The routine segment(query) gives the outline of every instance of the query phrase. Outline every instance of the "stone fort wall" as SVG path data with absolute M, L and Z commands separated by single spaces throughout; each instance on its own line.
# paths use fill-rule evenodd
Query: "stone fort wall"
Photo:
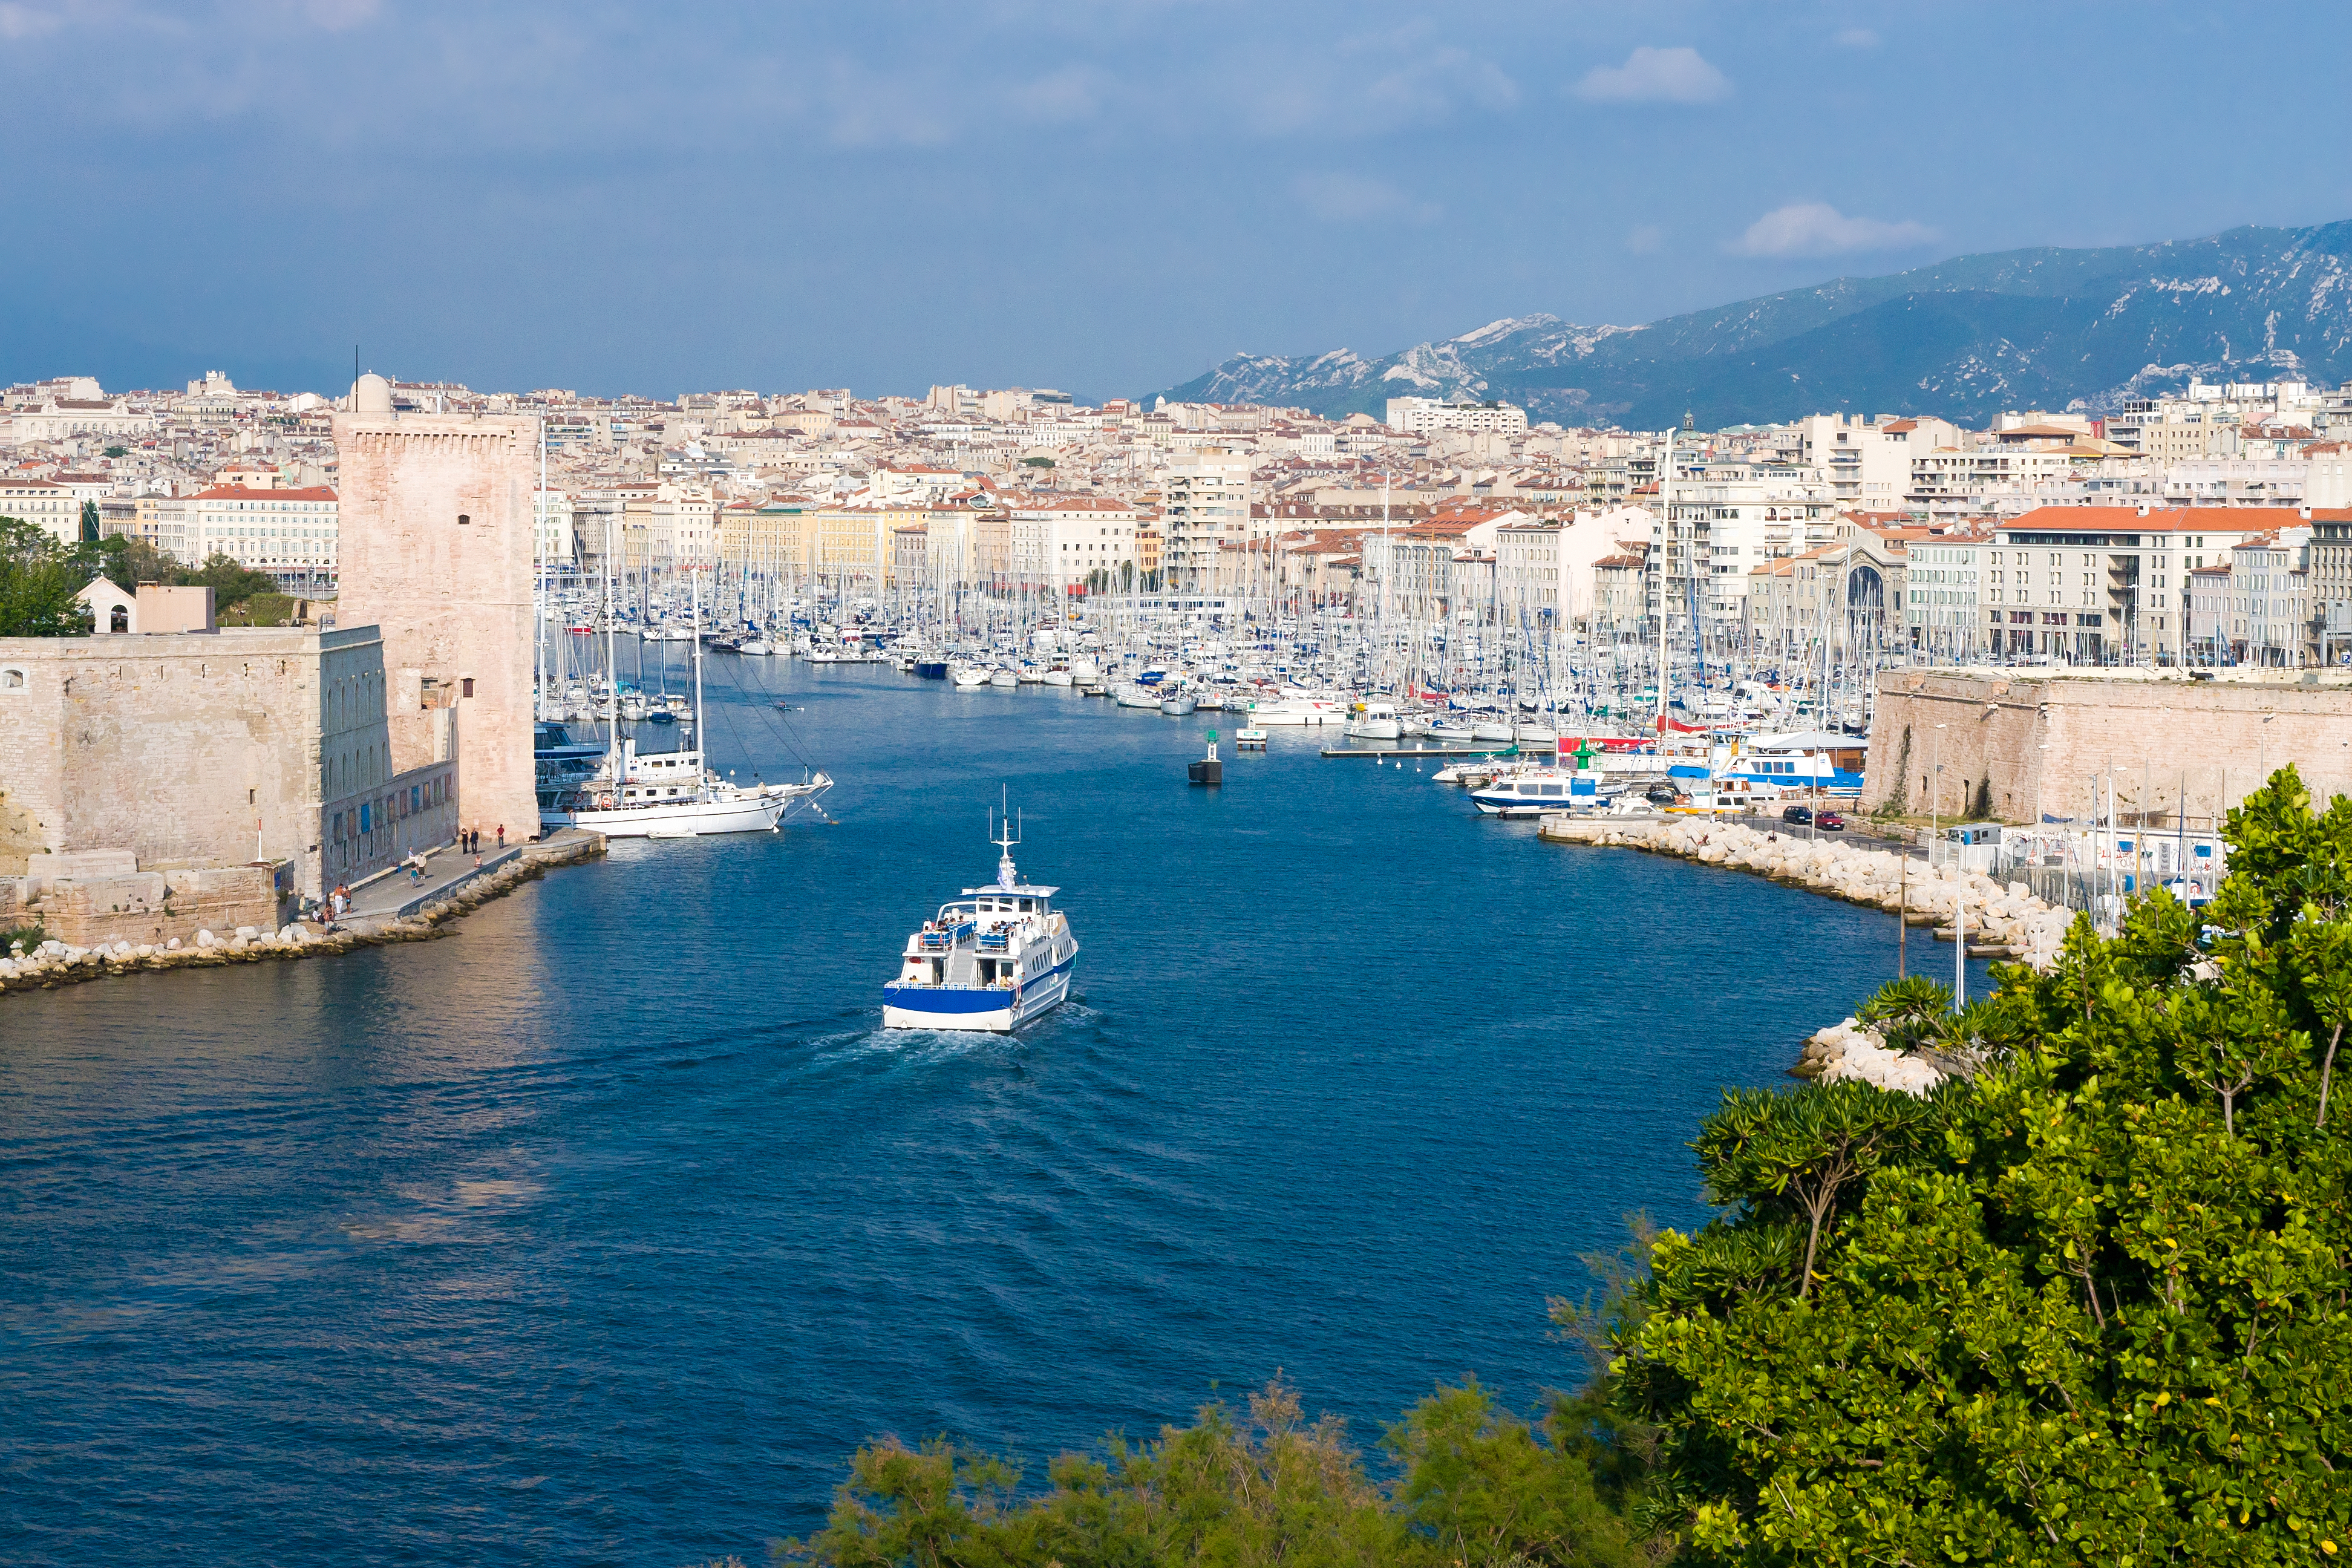
M 383 760 L 380 649 L 373 627 L 346 629 L 233 628 L 213 633 L 0 639 L 0 802 L 17 828 L 0 847 L 0 877 L 22 875 L 26 853 L 128 849 L 141 865 L 241 865 L 261 858 L 317 865 L 324 751 L 352 751 L 355 766 Z M 339 681 L 362 699 L 329 705 L 326 691 Z
M 2124 671 L 2114 675 L 1983 669 L 1902 669 L 1881 674 L 1862 801 L 1872 810 L 1890 803 L 1909 813 L 1981 816 L 2013 823 L 2091 815 L 2095 774 L 2102 805 L 2111 779 L 2116 812 L 2158 826 L 2207 821 L 2258 787 L 2268 772 L 2293 763 L 2317 799 L 2352 792 L 2352 679 L 2341 675 L 2267 679 L 2226 670 L 2211 680 L 2193 679 L 2184 671 Z

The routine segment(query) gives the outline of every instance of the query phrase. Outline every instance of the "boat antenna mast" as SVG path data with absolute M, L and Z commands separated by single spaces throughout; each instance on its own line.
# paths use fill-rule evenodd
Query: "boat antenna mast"
M 1020 821 L 1009 809 L 1009 788 L 1006 788 L 1004 808 L 992 812 L 990 820 L 991 842 L 1001 848 L 997 884 L 1001 888 L 1010 888 L 1015 885 L 1018 877 L 1009 850 L 1021 842 Z

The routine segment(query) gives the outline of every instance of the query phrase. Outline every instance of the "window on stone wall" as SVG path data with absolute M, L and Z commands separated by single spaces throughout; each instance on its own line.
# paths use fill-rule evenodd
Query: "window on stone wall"
M 0 670 L 0 690 L 19 691 L 26 689 L 27 685 L 26 671 L 20 668 L 10 668 Z

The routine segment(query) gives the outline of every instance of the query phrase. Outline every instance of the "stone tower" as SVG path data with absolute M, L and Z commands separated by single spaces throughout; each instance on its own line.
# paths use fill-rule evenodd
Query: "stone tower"
M 339 624 L 380 626 L 387 677 L 394 771 L 433 761 L 449 744 L 446 710 L 454 708 L 462 823 L 490 833 L 502 824 L 511 843 L 539 832 L 533 770 L 532 586 L 536 421 L 528 416 L 394 412 L 387 382 L 371 374 L 354 383 L 350 411 L 332 416 L 339 467 Z

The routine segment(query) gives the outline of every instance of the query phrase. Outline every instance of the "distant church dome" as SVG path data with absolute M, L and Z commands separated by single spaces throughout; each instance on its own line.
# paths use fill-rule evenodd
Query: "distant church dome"
M 366 414 L 389 414 L 393 407 L 390 383 L 384 378 L 372 372 L 360 377 L 352 385 L 352 412 Z

